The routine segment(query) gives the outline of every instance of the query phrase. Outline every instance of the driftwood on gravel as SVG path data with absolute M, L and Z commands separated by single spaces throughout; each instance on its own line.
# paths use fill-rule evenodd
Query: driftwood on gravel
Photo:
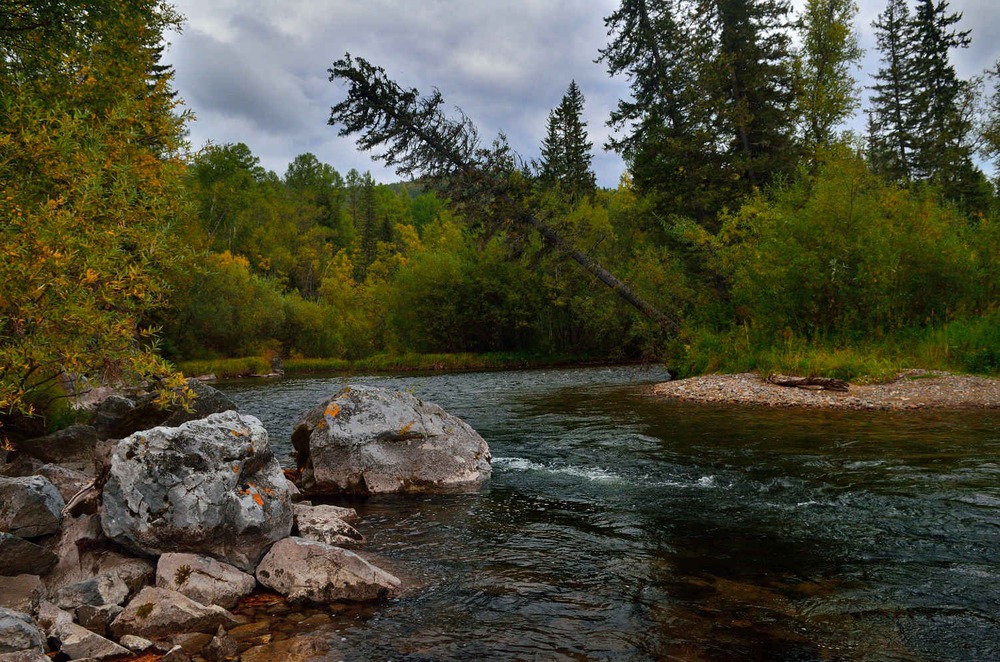
M 777 374 L 772 374 L 766 379 L 769 383 L 780 386 L 800 388 L 812 390 L 821 390 L 848 391 L 849 387 L 849 383 L 843 380 L 833 378 L 792 376 Z

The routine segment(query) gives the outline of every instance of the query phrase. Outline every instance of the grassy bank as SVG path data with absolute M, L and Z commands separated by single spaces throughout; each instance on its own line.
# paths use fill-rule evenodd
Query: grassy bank
M 307 358 L 287 359 L 282 363 L 285 375 L 329 373 L 401 372 L 462 371 L 537 368 L 578 364 L 587 361 L 579 357 L 561 356 L 540 356 L 518 353 L 485 353 L 429 354 L 405 353 L 401 354 L 380 354 L 353 361 L 336 358 Z M 178 363 L 178 369 L 189 377 L 212 375 L 219 379 L 226 379 L 268 374 L 271 369 L 269 360 L 262 357 L 238 358 L 190 361 Z
M 682 377 L 715 372 L 727 373 L 756 372 L 763 374 L 777 373 L 832 377 L 857 381 L 881 381 L 892 378 L 901 370 L 919 368 L 995 376 L 1000 375 L 1000 310 L 980 318 L 961 320 L 920 330 L 902 330 L 892 334 L 853 340 L 816 339 L 808 340 L 791 335 L 765 337 L 746 327 L 722 333 L 699 330 L 690 333 L 677 344 L 672 362 Z

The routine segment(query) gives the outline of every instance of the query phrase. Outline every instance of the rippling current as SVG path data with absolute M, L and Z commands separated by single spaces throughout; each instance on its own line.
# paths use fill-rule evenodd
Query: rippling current
M 1000 660 L 1000 412 L 904 413 L 771 410 L 664 402 L 648 395 L 648 384 L 668 378 L 660 369 L 628 367 L 396 377 L 314 378 L 223 385 L 244 412 L 261 418 L 283 463 L 290 464 L 289 435 L 296 416 L 350 382 L 410 390 L 468 421 L 489 443 L 494 459 L 492 480 L 473 494 L 375 498 L 351 503 L 363 518 L 359 528 L 369 539 L 363 551 L 410 586 L 401 598 L 379 608 L 339 613 L 328 632 L 336 660 L 572 659 L 681 660 Z

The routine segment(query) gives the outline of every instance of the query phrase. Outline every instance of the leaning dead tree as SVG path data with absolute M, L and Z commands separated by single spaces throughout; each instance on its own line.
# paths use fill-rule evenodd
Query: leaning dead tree
M 631 288 L 537 217 L 523 202 L 524 196 L 518 194 L 517 162 L 502 133 L 489 148 L 481 146 L 475 125 L 459 110 L 457 119 L 448 116 L 441 110 L 444 100 L 437 88 L 428 96 L 423 96 L 415 89 L 404 89 L 388 77 L 382 68 L 347 54 L 329 69 L 331 81 L 342 80 L 348 84 L 347 98 L 332 108 L 328 124 L 340 127 L 339 136 L 357 135 L 357 145 L 392 168 L 401 176 L 429 179 L 455 203 L 489 209 L 524 230 L 537 231 L 547 243 L 576 262 L 627 302 L 673 336 L 681 329 L 675 318 L 664 313 L 634 292 Z

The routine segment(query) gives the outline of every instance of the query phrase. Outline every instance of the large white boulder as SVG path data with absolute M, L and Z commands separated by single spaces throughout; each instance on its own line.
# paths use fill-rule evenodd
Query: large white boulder
M 172 428 L 160 427 L 134 434 L 120 441 L 115 449 L 103 495 L 102 528 L 108 537 L 133 550 L 155 556 L 169 552 L 205 553 L 251 573 L 268 546 L 290 534 L 292 523 L 292 505 L 285 477 L 269 446 L 267 433 L 257 418 L 228 411 Z
M 349 386 L 308 412 L 296 425 L 292 439 L 302 476 L 300 485 L 307 493 L 346 493 L 365 494 L 430 491 L 478 484 L 491 473 L 489 448 L 481 436 L 462 420 L 446 412 L 436 404 L 424 402 L 409 393 L 368 386 Z

